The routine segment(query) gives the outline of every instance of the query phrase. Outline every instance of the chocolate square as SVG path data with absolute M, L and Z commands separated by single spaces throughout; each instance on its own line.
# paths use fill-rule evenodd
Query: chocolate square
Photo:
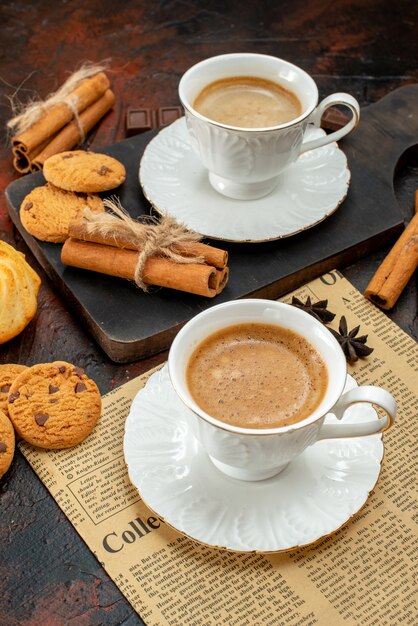
M 321 127 L 326 130 L 333 132 L 340 129 L 350 120 L 349 116 L 345 113 L 335 108 L 328 108 L 323 114 L 321 120 Z
M 169 125 L 178 119 L 183 116 L 183 111 L 182 107 L 178 106 L 174 106 L 170 107 L 160 107 L 157 111 L 157 127 L 165 126 Z
M 127 111 L 126 118 L 126 136 L 129 137 L 148 131 L 155 127 L 153 111 L 148 108 L 132 108 Z

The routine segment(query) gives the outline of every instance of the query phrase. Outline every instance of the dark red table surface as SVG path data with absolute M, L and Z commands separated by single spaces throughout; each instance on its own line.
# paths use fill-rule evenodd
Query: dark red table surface
M 418 81 L 418 4 L 412 0 L 367 0 L 331 2 L 327 0 L 253 0 L 229 3 L 222 0 L 171 0 L 156 2 L 143 1 L 75 0 L 68 2 L 5 0 L 0 7 L 0 112 L 2 129 L 11 114 L 7 98 L 18 89 L 21 101 L 38 92 L 42 97 L 56 89 L 70 72 L 84 61 L 111 59 L 111 82 L 117 98 L 116 107 L 92 133 L 86 144 L 94 150 L 125 137 L 124 118 L 128 106 L 156 108 L 178 104 L 177 87 L 180 76 L 189 66 L 209 56 L 228 52 L 249 51 L 280 56 L 305 68 L 317 82 L 321 97 L 340 90 L 353 94 L 363 106 L 372 103 L 396 87 Z M 116 624 L 132 625 L 143 623 L 93 556 L 18 450 L 10 470 L 0 483 L 0 626 L 16 624 L 28 626 L 72 624 L 83 625 Z M 37 315 L 21 335 L 0 347 L 0 362 L 31 364 L 59 359 L 79 364 L 96 380 L 103 394 L 165 360 L 166 353 L 127 365 L 114 365 L 92 341 L 33 258 L 8 218 L 3 195 L 0 201 L 0 238 L 20 249 L 43 279 Z M 412 151 L 400 162 L 395 181 L 398 199 L 406 219 L 412 215 L 414 190 L 418 187 L 418 152 Z M 412 336 L 417 337 L 417 286 L 413 278 L 390 317 Z M 388 250 L 382 250 L 343 270 L 343 274 L 362 291 Z M 2 132 L 0 163 L 1 189 L 18 177 L 12 168 L 10 150 Z

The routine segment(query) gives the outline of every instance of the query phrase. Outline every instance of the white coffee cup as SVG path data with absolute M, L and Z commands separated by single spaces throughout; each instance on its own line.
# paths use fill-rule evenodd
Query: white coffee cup
M 232 53 L 209 58 L 191 67 L 182 77 L 179 84 L 179 96 L 184 109 L 192 147 L 202 163 L 209 171 L 209 180 L 214 189 L 226 196 L 237 199 L 246 200 L 263 197 L 272 191 L 279 182 L 278 175 L 303 153 L 338 140 L 353 130 L 359 121 L 360 113 L 359 105 L 355 98 L 346 93 L 336 93 L 327 97 L 318 105 L 319 95 L 315 82 L 304 70 L 282 59 L 267 55 L 248 53 Z M 302 106 L 302 114 L 290 122 L 267 128 L 239 128 L 210 120 L 195 110 L 193 104 L 201 90 L 214 81 L 237 76 L 252 76 L 276 82 L 297 96 Z M 323 111 L 336 104 L 345 105 L 352 111 L 353 116 L 344 127 L 328 135 L 309 141 L 304 141 L 305 130 L 309 123 L 319 128 Z
M 325 326 L 304 311 L 287 304 L 258 299 L 247 299 L 217 305 L 195 316 L 178 333 L 170 349 L 168 361 L 169 374 L 175 391 L 184 404 L 185 412 L 191 431 L 206 451 L 217 468 L 233 478 L 255 481 L 271 477 L 278 473 L 308 446 L 322 439 L 365 436 L 383 432 L 389 428 L 394 421 L 396 413 L 396 402 L 389 392 L 374 386 L 362 386 L 354 388 L 344 393 L 347 375 L 346 359 L 337 341 Z M 196 346 L 217 330 L 239 323 L 262 323 L 275 325 L 293 330 L 308 340 L 320 352 L 328 371 L 328 385 L 324 396 L 318 407 L 305 419 L 295 424 L 272 429 L 242 428 L 225 423 L 209 415 L 198 406 L 190 394 L 186 379 L 186 371 L 190 357 Z M 340 420 L 350 405 L 357 402 L 374 404 L 385 410 L 385 415 L 375 420 L 361 423 L 333 424 L 324 424 L 325 416 L 330 412 Z

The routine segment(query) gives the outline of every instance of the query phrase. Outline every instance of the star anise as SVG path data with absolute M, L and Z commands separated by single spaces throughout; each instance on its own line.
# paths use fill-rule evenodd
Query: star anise
M 339 323 L 339 332 L 338 332 L 329 327 L 330 332 L 334 335 L 341 347 L 349 363 L 353 363 L 357 361 L 359 357 L 368 357 L 373 351 L 373 349 L 366 345 L 368 335 L 357 336 L 361 326 L 357 326 L 350 331 L 348 331 L 347 322 L 345 316 L 342 316 Z
M 328 304 L 328 300 L 323 300 L 316 302 L 312 303 L 309 295 L 304 303 L 293 295 L 291 304 L 299 308 L 313 316 L 317 320 L 326 324 L 334 319 L 335 314 L 330 311 L 326 308 Z

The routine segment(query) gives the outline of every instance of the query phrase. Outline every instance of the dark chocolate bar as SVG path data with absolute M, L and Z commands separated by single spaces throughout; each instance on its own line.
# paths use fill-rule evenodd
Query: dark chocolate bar
M 178 106 L 174 106 L 170 107 L 161 107 L 157 110 L 146 108 L 129 108 L 126 114 L 126 136 L 130 137 L 159 127 L 166 126 L 170 124 L 183 115 L 182 107 Z

